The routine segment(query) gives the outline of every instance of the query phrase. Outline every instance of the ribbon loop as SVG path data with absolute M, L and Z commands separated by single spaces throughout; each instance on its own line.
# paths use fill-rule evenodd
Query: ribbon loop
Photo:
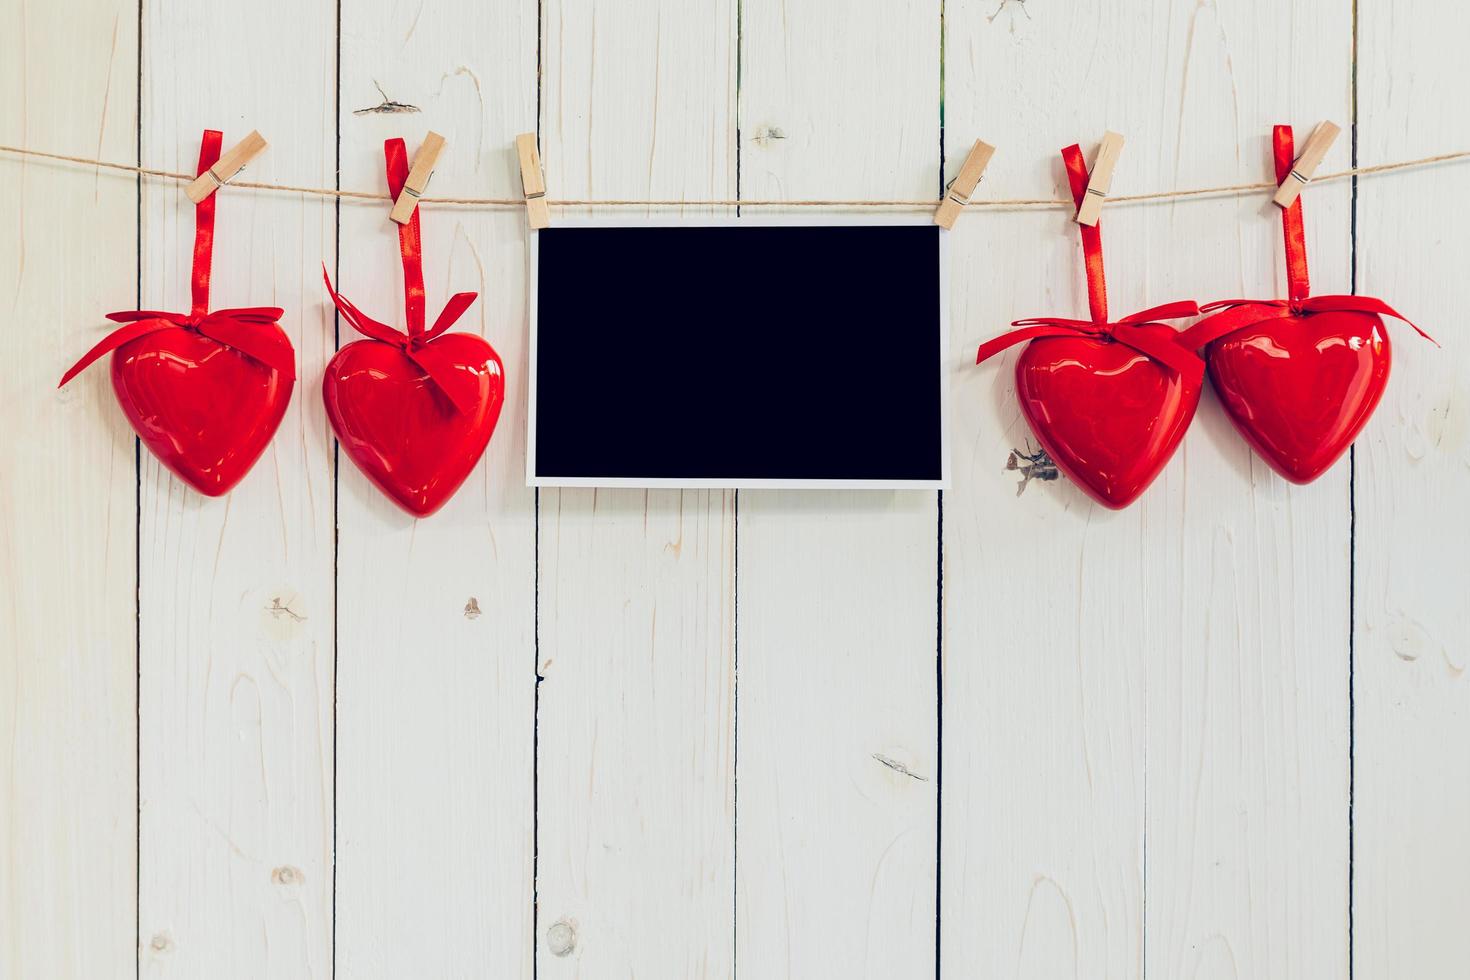
M 408 222 L 399 226 L 399 244 L 404 275 L 406 332 L 368 316 L 335 290 L 324 264 L 323 278 L 334 305 L 351 326 L 366 337 L 398 347 L 427 375 L 449 400 L 456 411 L 467 414 L 475 409 L 479 399 L 479 379 L 474 372 L 463 370 L 429 343 L 444 334 L 463 314 L 478 296 L 473 292 L 461 292 L 452 296 L 428 331 L 424 328 L 426 301 L 422 262 L 419 209 L 415 208 Z M 396 199 L 402 191 L 409 170 L 404 140 L 390 139 L 385 142 L 385 166 L 391 198 Z
M 1103 323 L 1108 321 L 1107 296 L 1099 220 L 1095 225 L 1078 225 L 1082 240 L 1087 278 L 1089 310 L 1093 322 Z M 1080 209 L 1086 196 L 1089 175 L 1080 146 L 1072 144 L 1061 151 L 1070 186 L 1076 207 Z
M 196 227 L 191 277 L 192 315 L 201 316 L 208 311 L 216 210 L 218 195 L 212 194 L 194 206 Z M 222 132 L 215 130 L 205 130 L 202 137 L 196 175 L 206 174 L 221 156 Z
M 426 298 L 422 264 L 422 247 L 418 207 L 415 208 L 408 222 L 398 226 L 399 239 L 405 287 L 405 307 L 407 332 L 410 338 L 417 338 L 424 333 Z M 385 167 L 390 199 L 395 200 L 400 196 L 409 172 L 409 167 L 404 140 L 400 138 L 385 140 Z
M 1310 289 L 1304 231 L 1302 195 L 1298 196 L 1289 207 L 1282 209 L 1282 222 L 1288 282 L 1288 297 L 1293 300 L 1305 299 L 1309 294 Z M 1294 147 L 1293 128 L 1288 125 L 1276 125 L 1273 130 L 1273 144 L 1276 181 L 1278 186 L 1290 176 L 1294 163 Z

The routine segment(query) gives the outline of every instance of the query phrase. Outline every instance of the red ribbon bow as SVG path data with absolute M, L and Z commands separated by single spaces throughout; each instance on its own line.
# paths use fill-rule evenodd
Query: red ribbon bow
M 58 387 L 63 386 L 104 355 L 142 336 L 165 329 L 184 328 L 202 335 L 271 367 L 287 379 L 295 380 L 294 350 L 279 329 L 272 329 L 285 312 L 281 308 L 264 307 L 208 311 L 217 195 L 211 195 L 196 205 L 196 230 L 191 281 L 192 307 L 190 314 L 145 310 L 124 311 L 107 314 L 107 320 L 127 324 L 108 334 L 63 375 Z M 222 132 L 207 129 L 203 134 L 197 171 L 201 175 L 219 159 L 222 142 Z
M 1018 328 L 982 344 L 977 351 L 977 364 L 1013 345 L 1038 338 L 1082 335 L 1093 336 L 1121 343 L 1163 364 L 1181 375 L 1191 384 L 1198 384 L 1203 376 L 1205 364 L 1192 347 L 1173 337 L 1163 339 L 1141 328 L 1145 326 L 1162 325 L 1159 321 L 1197 315 L 1201 311 L 1194 301 L 1179 301 L 1151 308 L 1115 321 L 1108 321 L 1105 279 L 1099 226 L 1081 225 L 1089 296 L 1090 320 L 1044 317 L 1028 318 L 1015 321 L 1011 325 Z M 1080 147 L 1074 144 L 1061 151 L 1075 202 L 1079 208 L 1086 194 L 1088 173 Z
M 399 226 L 400 249 L 405 281 L 405 305 L 407 332 L 401 331 L 368 316 L 335 290 L 324 266 L 323 273 L 328 293 L 345 320 L 366 337 L 399 347 L 444 393 L 459 413 L 471 413 L 479 402 L 480 379 L 472 372 L 462 370 L 431 346 L 431 342 L 446 332 L 462 315 L 478 296 L 476 292 L 460 292 L 451 297 L 431 328 L 425 330 L 425 297 L 419 215 L 416 207 L 409 222 Z M 409 169 L 404 141 L 400 139 L 385 140 L 385 160 L 390 196 L 395 199 L 402 191 Z
M 1262 300 L 1233 299 L 1214 302 L 1202 308 L 1203 313 L 1221 312 L 1204 320 L 1185 331 L 1180 338 L 1191 350 L 1197 350 L 1241 328 L 1267 320 L 1323 312 L 1358 312 L 1392 317 L 1406 323 L 1423 337 L 1438 346 L 1438 342 L 1418 326 L 1379 298 L 1351 295 L 1311 296 L 1305 241 L 1302 198 L 1300 194 L 1291 206 L 1282 210 L 1283 235 L 1288 284 L 1288 299 Z M 1278 185 L 1291 174 L 1295 158 L 1293 129 L 1287 125 L 1276 125 L 1273 130 L 1273 155 Z
M 1180 341 L 1195 351 L 1241 328 L 1272 319 L 1282 319 L 1297 315 L 1337 311 L 1366 313 L 1393 317 L 1409 325 L 1422 337 L 1439 346 L 1432 336 L 1379 298 L 1352 295 L 1325 295 L 1285 300 L 1226 300 L 1214 302 L 1201 308 L 1202 314 L 1223 311 L 1202 321 L 1182 333 Z

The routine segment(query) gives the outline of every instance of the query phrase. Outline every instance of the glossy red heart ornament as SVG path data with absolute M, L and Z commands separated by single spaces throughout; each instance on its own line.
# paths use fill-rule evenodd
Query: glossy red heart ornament
M 1235 427 L 1271 467 L 1288 480 L 1302 485 L 1315 479 L 1336 462 L 1358 436 L 1381 399 L 1391 368 L 1391 348 L 1382 317 L 1370 312 L 1337 310 L 1280 315 L 1237 330 L 1209 344 L 1207 362 L 1212 384 Z
M 120 407 L 145 446 L 174 473 L 205 496 L 220 496 L 237 484 L 260 457 L 283 418 L 295 380 L 294 348 L 278 322 L 284 312 L 275 306 L 210 310 L 210 291 L 217 194 L 210 194 L 195 204 L 196 229 L 190 286 L 192 305 L 189 313 L 137 310 L 109 313 L 107 318 L 118 324 L 61 377 L 61 387 L 110 352 L 112 384 Z M 207 129 L 202 136 L 197 173 L 203 175 L 220 157 L 222 132 Z
M 234 487 L 261 456 L 283 419 L 295 379 L 257 359 L 185 327 L 171 326 L 149 332 L 116 348 L 111 359 L 111 380 L 120 407 L 145 446 L 175 474 L 204 495 L 220 496 Z M 275 342 L 290 356 L 291 342 L 276 323 L 255 328 L 267 343 Z
M 433 357 L 440 368 L 461 375 L 462 404 L 458 409 L 438 383 L 398 345 L 370 339 L 357 341 L 342 348 L 328 365 L 323 383 L 323 395 L 331 426 L 349 457 L 381 490 L 411 514 L 422 518 L 436 512 L 463 483 L 482 455 L 495 428 L 504 400 L 504 372 L 501 360 L 491 346 L 477 335 L 449 332 L 415 347 L 416 354 Z
M 1099 503 L 1116 510 L 1132 502 L 1151 484 L 1175 452 L 1196 412 L 1202 384 L 1174 370 L 1134 348 L 1110 339 L 1078 335 L 1031 340 L 1018 359 L 1015 372 L 1019 404 L 1032 430 L 1057 466 Z M 1163 343 L 1174 343 L 1177 332 L 1164 324 L 1148 323 L 1135 329 Z

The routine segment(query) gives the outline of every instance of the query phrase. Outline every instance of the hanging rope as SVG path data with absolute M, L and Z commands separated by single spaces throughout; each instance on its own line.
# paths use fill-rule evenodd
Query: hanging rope
M 812 207 L 926 209 L 936 207 L 940 200 L 936 199 L 811 199 L 789 200 L 761 199 L 550 199 L 551 206 L 620 207 L 689 207 L 722 206 L 796 208 Z M 187 182 L 195 178 L 188 174 L 0 144 L 0 152 L 26 157 L 55 160 L 148 177 Z M 1276 184 L 1268 181 L 1127 195 L 1110 195 L 1109 204 L 1237 195 L 1276 189 Z M 1313 177 L 1313 183 L 1413 169 L 1470 158 L 1470 151 L 1458 151 L 1402 161 L 1352 168 Z M 392 200 L 387 194 L 236 180 L 229 186 L 348 200 L 380 202 Z M 1040 198 L 971 200 L 966 209 L 1072 209 L 1071 200 Z M 523 198 L 441 197 L 420 197 L 421 204 L 473 207 L 523 207 Z

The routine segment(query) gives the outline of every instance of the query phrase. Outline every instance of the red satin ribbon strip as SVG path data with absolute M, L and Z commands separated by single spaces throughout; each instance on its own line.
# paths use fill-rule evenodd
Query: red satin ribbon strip
M 1202 312 L 1210 315 L 1181 334 L 1181 343 L 1195 351 L 1242 328 L 1268 320 L 1285 318 L 1296 315 L 1330 312 L 1357 312 L 1391 317 L 1406 323 L 1421 336 L 1438 346 L 1438 342 L 1424 330 L 1380 299 L 1353 295 L 1325 295 L 1296 300 L 1227 300 L 1214 302 L 1202 308 Z
M 1288 297 L 1292 300 L 1302 300 L 1309 296 L 1310 288 L 1304 230 L 1302 195 L 1298 195 L 1289 208 L 1282 209 L 1282 219 L 1285 255 L 1288 281 Z M 1290 177 L 1294 162 L 1294 140 L 1292 127 L 1288 125 L 1276 125 L 1273 130 L 1274 157 L 1277 185 Z
M 210 194 L 195 207 L 196 227 L 191 280 L 192 315 L 198 317 L 208 312 L 216 209 L 218 194 Z M 204 130 L 196 174 L 201 175 L 217 162 L 220 156 L 222 143 L 222 132 L 213 130 Z
M 293 348 L 275 326 L 284 313 L 283 309 L 264 307 L 208 311 L 217 195 L 211 195 L 196 205 L 196 230 L 191 277 L 191 312 L 187 314 L 145 310 L 124 311 L 107 314 L 107 319 L 127 325 L 110 332 L 63 375 L 58 387 L 63 386 L 101 357 L 138 338 L 157 331 L 178 328 L 189 329 L 261 362 L 281 373 L 285 379 L 295 380 L 295 360 Z M 221 154 L 222 132 L 205 129 L 202 139 L 196 175 L 201 175 L 217 162 Z
M 1107 296 L 1099 220 L 1094 226 L 1079 225 L 1083 247 L 1088 289 L 1089 311 L 1093 322 L 1103 323 L 1108 320 Z M 1089 175 L 1080 145 L 1074 144 L 1065 148 L 1061 152 L 1076 207 L 1080 208 L 1086 196 Z
M 405 316 L 407 331 L 401 331 L 368 316 L 334 289 L 324 265 L 323 272 L 327 290 L 342 317 L 364 336 L 399 347 L 443 391 L 458 412 L 472 412 L 479 400 L 479 379 L 474 373 L 460 369 L 427 344 L 446 332 L 463 314 L 478 296 L 473 291 L 454 294 L 429 330 L 425 330 L 426 297 L 423 274 L 419 211 L 415 209 L 409 223 L 399 226 L 399 243 L 405 283 Z M 409 170 L 405 145 L 402 139 L 385 140 L 385 168 L 391 197 L 395 199 L 401 192 Z
M 405 309 L 408 337 L 419 338 L 424 332 L 426 297 L 422 265 L 422 247 L 420 230 L 419 211 L 415 208 L 408 223 L 398 226 L 405 287 Z M 409 167 L 404 140 L 397 138 L 385 141 L 385 166 L 390 199 L 396 200 L 401 193 L 409 171 Z

